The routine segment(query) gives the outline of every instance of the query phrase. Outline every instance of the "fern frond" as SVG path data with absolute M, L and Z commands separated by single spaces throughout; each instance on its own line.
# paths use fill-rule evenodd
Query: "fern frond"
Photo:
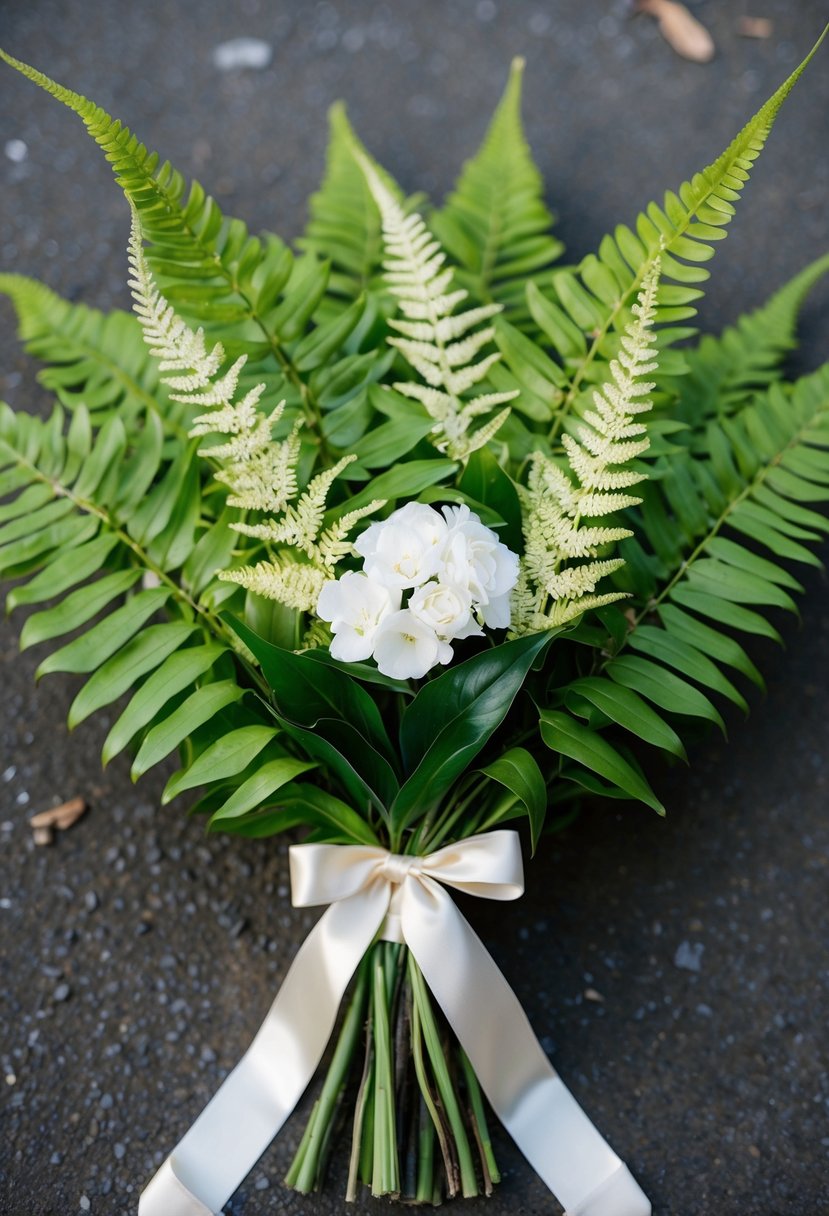
M 111 164 L 118 183 L 140 216 L 143 235 L 148 242 L 147 259 L 166 299 L 187 322 L 221 327 L 225 351 L 230 359 L 247 355 L 240 386 L 245 391 L 262 380 L 273 400 L 286 399 L 288 411 L 301 410 L 310 426 L 318 426 L 322 406 L 308 376 L 327 359 L 332 365 L 362 315 L 362 307 L 337 321 L 331 346 L 331 331 L 322 325 L 307 333 L 328 285 L 329 266 L 310 255 L 295 259 L 283 241 L 270 234 L 252 237 L 241 220 L 224 216 L 216 203 L 195 180 L 188 188 L 181 174 L 145 147 L 126 127 L 88 99 L 0 50 L 0 57 L 79 116 Z
M 427 383 L 423 386 L 401 382 L 394 385 L 398 392 L 418 398 L 435 420 L 435 446 L 453 458 L 463 459 L 490 439 L 509 413 L 503 412 L 490 422 L 483 439 L 472 428 L 473 421 L 496 405 L 517 397 L 517 390 L 465 399 L 462 395 L 485 378 L 492 364 L 500 358 L 497 353 L 475 360 L 481 348 L 489 343 L 495 333 L 490 327 L 471 335 L 470 326 L 500 311 L 499 304 L 473 310 L 477 321 L 465 324 L 460 331 L 468 336 L 448 341 L 442 335 L 453 330 L 441 322 L 451 321 L 454 308 L 466 298 L 465 290 L 451 291 L 453 276 L 438 242 L 432 238 L 419 214 L 406 215 L 368 160 L 358 160 L 381 214 L 386 255 L 386 280 L 405 317 L 403 336 L 388 339 Z M 405 330 L 414 323 L 418 337 L 407 336 Z M 396 329 L 399 323 L 392 318 L 390 325 Z
M 139 216 L 133 208 L 129 247 L 130 285 L 135 302 L 135 310 L 144 332 L 144 339 L 163 371 L 179 373 L 163 376 L 173 400 L 202 408 L 211 407 L 210 412 L 195 417 L 189 434 L 195 438 L 214 433 L 228 437 L 226 442 L 200 449 L 200 454 L 224 463 L 216 478 L 230 488 L 229 505 L 275 513 L 283 510 L 298 491 L 296 472 L 300 448 L 297 424 L 287 439 L 279 443 L 272 439 L 272 429 L 282 417 L 285 401 L 280 402 L 267 417 L 260 415 L 257 404 L 266 387 L 264 382 L 253 387 L 239 400 L 235 400 L 240 371 L 247 358 L 242 354 L 221 377 L 218 373 L 226 358 L 220 342 L 208 348 L 203 329 L 192 330 L 158 290 L 146 260 Z
M 146 434 L 160 435 L 159 417 L 149 410 L 126 429 L 119 416 L 108 419 L 94 438 L 87 409 L 78 405 L 67 430 L 59 405 L 46 423 L 0 405 L 0 566 L 0 576 L 24 578 L 8 593 L 7 609 L 56 601 L 30 615 L 20 637 L 24 648 L 76 635 L 41 661 L 38 676 L 64 671 L 88 676 L 69 709 L 70 728 L 129 693 L 131 697 L 111 728 L 102 749 L 105 764 L 128 746 L 137 753 L 133 770 L 136 777 L 188 742 L 186 766 L 168 782 L 165 800 L 193 784 L 219 787 L 229 773 L 217 764 L 207 771 L 193 758 L 211 752 L 221 740 L 226 767 L 231 753 L 233 773 L 256 769 L 283 754 L 272 722 L 266 720 L 246 690 L 265 687 L 257 671 L 234 655 L 234 636 L 215 614 L 215 566 L 231 556 L 233 537 L 224 520 L 205 524 L 193 445 L 145 443 Z M 142 574 L 151 572 L 155 586 L 142 588 Z
M 678 397 L 677 418 L 698 430 L 713 416 L 737 412 L 754 395 L 783 377 L 783 361 L 796 344 L 796 325 L 805 297 L 829 270 L 829 253 L 808 266 L 775 293 L 762 307 L 740 318 L 735 325 L 727 328 L 718 336 L 704 335 L 694 349 L 685 352 L 689 372 L 677 380 Z
M 456 186 L 441 209 L 429 216 L 429 225 L 458 267 L 454 275 L 473 301 L 499 303 L 511 323 L 523 329 L 532 323 L 526 300 L 526 284 L 547 278 L 548 268 L 560 255 L 564 246 L 549 233 L 554 219 L 543 202 L 544 184 L 533 160 L 521 123 L 521 90 L 524 61 L 517 57 L 512 64 L 508 83 L 478 153 L 466 163 Z
M 550 699 L 556 724 L 564 731 L 560 705 L 591 723 L 593 741 L 604 723 L 681 757 L 685 750 L 677 732 L 695 722 L 723 724 L 715 700 L 722 697 L 746 711 L 747 701 L 733 680 L 741 676 L 762 687 L 762 678 L 743 644 L 755 635 L 780 640 L 769 614 L 776 610 L 795 611 L 795 595 L 804 589 L 786 567 L 789 562 L 821 565 L 813 550 L 829 533 L 829 519 L 813 505 L 829 503 L 829 366 L 789 387 L 774 385 L 761 397 L 734 415 L 710 423 L 711 454 L 669 462 L 660 479 L 648 483 L 640 534 L 654 549 L 647 588 L 632 582 L 635 607 L 612 623 L 605 645 L 610 654 L 559 689 Z M 594 754 L 585 748 L 563 753 L 578 762 L 563 767 L 562 778 L 596 790 L 593 775 L 585 782 L 583 765 L 595 773 Z M 603 792 L 631 796 L 632 789 L 613 778 L 607 766 L 603 775 L 616 783 Z M 604 738 L 602 756 L 627 760 Z M 547 731 L 546 740 L 553 747 L 563 738 Z
M 611 362 L 608 382 L 594 393 L 594 408 L 576 428 L 577 436 L 564 435 L 564 447 L 570 469 L 561 468 L 554 459 L 538 451 L 531 455 L 527 486 L 521 489 L 525 551 L 521 560 L 523 580 L 513 602 L 511 630 L 514 636 L 559 626 L 588 608 L 609 604 L 625 593 L 610 592 L 595 600 L 595 584 L 625 564 L 620 560 L 591 561 L 579 566 L 564 565 L 574 559 L 597 558 L 602 548 L 632 535 L 628 528 L 584 525 L 582 519 L 596 520 L 639 503 L 640 497 L 618 492 L 645 480 L 645 473 L 626 467 L 649 448 L 645 425 L 634 420 L 651 408 L 648 395 L 655 385 L 644 378 L 657 370 L 652 332 L 660 270 L 658 258 L 646 271 L 629 326 L 622 336 L 619 357 Z
M 654 201 L 636 220 L 635 230 L 621 224 L 602 241 L 596 254 L 585 257 L 576 271 L 559 271 L 552 274 L 552 290 L 542 294 L 529 289 L 529 302 L 541 330 L 547 334 L 567 372 L 567 382 L 550 434 L 557 435 L 573 410 L 578 410 L 584 389 L 604 375 L 603 366 L 618 353 L 618 335 L 627 324 L 630 306 L 639 290 L 648 266 L 662 250 L 662 280 L 657 321 L 661 328 L 660 369 L 662 376 L 680 375 L 685 366 L 682 354 L 665 349 L 668 343 L 693 332 L 679 325 L 695 315 L 694 303 L 701 293 L 696 285 L 706 281 L 709 273 L 702 265 L 714 256 L 714 243 L 724 238 L 752 166 L 762 151 L 780 109 L 825 36 L 825 32 L 811 52 L 746 125 L 717 160 L 674 192 L 667 192 L 661 205 Z M 513 367 L 508 350 L 498 337 L 507 365 Z
M 297 242 L 299 248 L 331 263 L 332 271 L 328 286 L 329 294 L 349 302 L 369 288 L 380 289 L 382 285 L 379 275 L 383 249 L 382 229 L 379 210 L 354 153 L 369 161 L 387 190 L 404 209 L 408 210 L 401 191 L 390 175 L 372 159 L 352 127 L 342 103 L 336 103 L 329 109 L 329 136 L 324 179 L 319 189 L 309 200 L 309 218 L 304 234 Z
M 331 575 L 325 568 L 300 560 L 289 552 L 282 551 L 269 560 L 256 563 L 255 565 L 223 570 L 219 576 L 223 581 L 235 583 L 263 597 L 277 601 L 302 613 L 314 613 L 323 585 Z
M 175 408 L 160 381 L 157 363 L 148 356 L 137 321 L 130 314 L 117 309 L 107 314 L 64 299 L 38 281 L 20 275 L 0 274 L 0 292 L 8 296 L 18 316 L 19 334 L 28 352 L 48 365 L 38 375 L 38 379 L 70 411 L 82 403 L 89 411 L 91 424 L 96 428 L 117 413 L 127 424 L 148 409 L 157 412 L 165 427 L 180 438 L 186 434 L 185 411 Z

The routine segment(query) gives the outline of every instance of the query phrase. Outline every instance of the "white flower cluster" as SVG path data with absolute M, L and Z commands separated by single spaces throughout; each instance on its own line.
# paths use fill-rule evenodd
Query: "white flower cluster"
M 518 579 L 518 557 L 465 505 L 443 507 L 441 513 L 427 505 L 411 502 L 391 514 L 385 521 L 373 523 L 356 540 L 354 548 L 363 559 L 363 572 L 349 572 L 324 584 L 317 603 L 317 616 L 331 624 L 333 638 L 329 653 L 338 660 L 352 662 L 374 658 L 381 673 L 399 679 L 420 678 L 436 665 L 449 663 L 453 657 L 451 642 L 483 634 L 482 626 L 500 629 L 510 626 L 510 594 Z

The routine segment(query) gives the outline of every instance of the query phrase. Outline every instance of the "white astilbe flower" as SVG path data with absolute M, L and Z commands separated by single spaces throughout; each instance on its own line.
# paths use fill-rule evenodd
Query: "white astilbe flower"
M 500 356 L 497 352 L 479 358 L 479 352 L 495 337 L 492 326 L 475 329 L 502 309 L 499 304 L 489 304 L 456 314 L 452 311 L 468 296 L 464 289 L 452 290 L 452 270 L 444 266 L 446 256 L 417 213 L 406 214 L 366 157 L 355 152 L 381 216 L 386 257 L 385 278 L 391 292 L 397 297 L 404 318 L 388 321 L 400 336 L 388 339 L 426 383 L 402 382 L 393 385 L 398 392 L 420 402 L 435 422 L 432 432 L 436 448 L 459 460 L 488 443 L 509 415 L 509 408 L 503 409 L 474 430 L 470 429 L 474 421 L 516 397 L 519 391 L 485 393 L 465 401 L 462 395 L 482 381 Z
M 651 329 L 655 316 L 660 263 L 656 259 L 645 273 L 631 321 L 622 335 L 619 356 L 610 363 L 610 380 L 593 394 L 594 409 L 586 411 L 574 435 L 562 437 L 568 468 L 540 453 L 533 453 L 526 487 L 520 487 L 525 545 L 519 580 L 513 593 L 511 635 L 516 636 L 562 625 L 586 610 L 624 597 L 622 593 L 595 594 L 597 582 L 623 565 L 623 559 L 596 560 L 602 548 L 631 536 L 630 529 L 591 523 L 642 501 L 626 491 L 646 478 L 646 474 L 626 466 L 649 449 L 646 425 L 636 419 L 650 409 L 653 384 L 645 379 L 657 366 Z M 567 564 L 587 559 L 582 565 Z
M 206 412 L 193 419 L 190 436 L 223 435 L 226 441 L 200 450 L 199 454 L 224 464 L 216 472 L 216 478 L 230 488 L 228 503 L 237 508 L 278 512 L 297 495 L 296 466 L 299 455 L 298 423 L 285 441 L 274 442 L 271 431 L 282 416 L 284 401 L 266 416 L 257 408 L 266 385 L 258 384 L 236 401 L 238 380 L 247 357 L 242 354 L 222 376 L 217 375 L 226 357 L 220 342 L 207 349 L 203 329 L 193 330 L 175 312 L 155 284 L 146 259 L 137 212 L 133 210 L 128 252 L 134 308 L 152 355 L 159 359 L 161 371 L 178 373 L 162 377 L 175 401 L 205 408 Z
M 385 505 L 385 500 L 374 500 L 364 506 L 345 513 L 327 528 L 323 528 L 326 499 L 332 483 L 356 457 L 347 455 L 329 469 L 314 477 L 296 503 L 287 504 L 280 518 L 272 518 L 258 524 L 238 523 L 233 525 L 237 532 L 285 547 L 270 561 L 259 562 L 253 570 L 248 567 L 221 572 L 220 578 L 240 584 L 262 595 L 306 612 L 315 612 L 322 585 L 334 577 L 335 566 L 353 549 L 346 537 L 356 523 Z
M 304 612 L 313 612 L 323 584 L 333 577 L 335 566 L 352 548 L 346 538 L 353 525 L 385 504 L 380 500 L 344 514 L 327 529 L 322 529 L 327 497 L 334 480 L 355 457 L 346 457 L 314 478 L 300 496 L 297 476 L 302 422 L 298 420 L 285 440 L 275 441 L 271 432 L 284 413 L 284 400 L 266 417 L 257 408 L 266 385 L 259 384 L 235 401 L 239 377 L 247 356 L 240 356 L 222 376 L 217 375 L 225 356 L 220 342 L 207 351 L 203 329 L 193 330 L 175 312 L 155 285 L 144 252 L 138 215 L 133 211 L 129 248 L 132 292 L 145 339 L 162 370 L 179 373 L 164 378 L 174 400 L 207 408 L 192 423 L 190 436 L 219 435 L 226 441 L 201 449 L 199 454 L 221 463 L 214 476 L 229 488 L 228 505 L 266 513 L 271 517 L 256 525 L 237 521 L 230 526 L 239 533 L 273 543 L 278 549 L 269 560 L 219 573 L 219 577 Z

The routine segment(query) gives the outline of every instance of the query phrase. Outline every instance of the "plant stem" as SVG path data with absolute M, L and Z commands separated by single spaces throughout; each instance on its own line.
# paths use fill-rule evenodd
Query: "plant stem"
M 346 1082 L 349 1069 L 364 1020 L 368 977 L 367 963 L 365 959 L 359 968 L 355 989 L 345 1017 L 337 1044 L 320 1096 L 315 1104 L 297 1153 L 286 1176 L 285 1183 L 301 1193 L 309 1193 L 320 1185 L 334 1114 Z
M 461 1189 L 464 1197 L 475 1197 L 479 1192 L 470 1145 L 457 1097 L 451 1079 L 444 1048 L 442 1044 L 424 979 L 413 957 L 409 954 L 409 974 L 412 987 L 414 1003 L 419 1012 L 425 1044 L 435 1078 L 442 1105 L 449 1123 L 457 1152 Z
M 394 1068 L 389 1011 L 390 998 L 387 969 L 383 955 L 378 951 L 373 960 L 372 995 L 372 1010 L 375 1048 L 374 1087 L 374 1146 L 371 1190 L 373 1195 L 397 1195 L 400 1189 L 398 1165 L 395 1108 Z
M 496 1163 L 489 1133 L 482 1092 L 477 1077 L 465 1052 L 459 1047 L 459 1058 L 465 1081 L 469 1103 L 469 1117 L 479 1150 L 484 1181 L 484 1188 L 487 1196 L 492 1194 L 494 1184 L 500 1182 L 500 1172 Z

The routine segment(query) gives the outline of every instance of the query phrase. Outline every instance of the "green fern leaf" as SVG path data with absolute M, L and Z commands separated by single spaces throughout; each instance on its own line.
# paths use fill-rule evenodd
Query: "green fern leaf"
M 455 188 L 442 208 L 431 215 L 429 225 L 457 265 L 456 281 L 467 290 L 473 303 L 501 303 L 509 322 L 523 329 L 533 325 L 525 294 L 525 286 L 539 280 L 562 252 L 563 244 L 549 234 L 554 219 L 543 202 L 543 180 L 532 159 L 521 121 L 521 90 L 524 60 L 514 59 L 508 83 L 478 153 L 466 163 Z
M 694 350 L 685 353 L 689 372 L 677 380 L 678 400 L 676 412 L 678 418 L 689 426 L 700 428 L 714 415 L 734 413 L 754 395 L 782 377 L 784 359 L 796 344 L 796 324 L 804 299 L 815 285 L 829 270 L 829 253 L 812 263 L 779 290 L 760 308 L 744 316 L 718 336 L 704 336 Z
M 695 314 L 694 303 L 701 293 L 696 286 L 710 277 L 702 264 L 714 257 L 713 243 L 723 238 L 755 160 L 759 157 L 781 107 L 825 37 L 826 30 L 814 48 L 713 163 L 674 192 L 667 192 L 661 206 L 654 201 L 636 220 L 635 231 L 622 224 L 602 240 L 597 254 L 586 257 L 575 272 L 563 270 L 553 274 L 553 291 L 546 293 L 557 310 L 589 337 L 586 351 L 564 359 L 571 379 L 551 432 L 557 435 L 572 408 L 578 408 L 583 387 L 602 375 L 602 364 L 617 353 L 618 335 L 628 321 L 630 308 L 649 264 L 661 253 L 663 284 L 657 321 L 663 337 L 659 360 L 662 377 L 679 374 L 685 367 L 683 356 L 665 349 L 665 345 L 692 332 L 677 325 Z
M 402 192 L 391 176 L 372 158 L 354 131 L 342 103 L 336 103 L 329 111 L 329 136 L 325 176 L 320 188 L 309 200 L 309 219 L 304 234 L 297 242 L 299 248 L 331 263 L 332 271 L 328 289 L 330 294 L 344 302 L 353 300 L 369 289 L 385 295 L 379 272 L 383 248 L 380 214 L 354 152 L 369 162 L 395 200 L 408 211 Z
M 70 411 L 82 403 L 90 412 L 92 424 L 97 427 L 117 413 L 126 424 L 147 409 L 159 412 L 169 430 L 184 436 L 186 429 L 182 408 L 173 405 L 160 382 L 156 365 L 146 352 L 138 322 L 129 314 L 117 309 L 108 314 L 63 299 L 43 284 L 20 275 L 0 274 L 0 291 L 9 297 L 17 313 L 20 336 L 28 352 L 47 364 L 37 378 Z

